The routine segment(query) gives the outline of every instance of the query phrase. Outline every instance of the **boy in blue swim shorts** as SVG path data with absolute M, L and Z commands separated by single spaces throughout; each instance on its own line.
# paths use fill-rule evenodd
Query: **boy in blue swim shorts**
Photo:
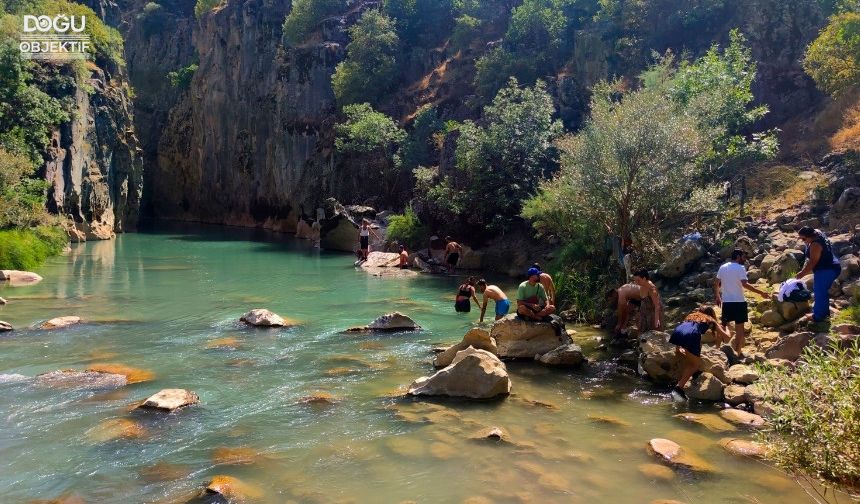
M 493 299 L 495 303 L 495 320 L 498 320 L 507 315 L 510 307 L 510 302 L 502 290 L 497 285 L 488 285 L 485 279 L 480 279 L 476 284 L 476 291 L 483 294 L 483 301 L 481 305 L 481 310 L 479 322 L 483 322 L 485 313 L 489 299 Z

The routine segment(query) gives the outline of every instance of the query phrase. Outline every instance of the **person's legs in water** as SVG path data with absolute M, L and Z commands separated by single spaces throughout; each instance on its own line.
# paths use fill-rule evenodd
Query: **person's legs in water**
M 695 355 L 687 349 L 682 349 L 679 345 L 676 349 L 676 353 L 681 354 L 683 357 L 684 366 L 675 390 L 684 396 L 683 389 L 686 384 L 699 368 L 701 364 L 701 358 Z
M 826 269 L 822 270 L 814 271 L 813 288 L 814 297 L 813 308 L 813 322 L 821 322 L 830 316 L 829 300 L 829 290 L 839 274 L 835 269 Z

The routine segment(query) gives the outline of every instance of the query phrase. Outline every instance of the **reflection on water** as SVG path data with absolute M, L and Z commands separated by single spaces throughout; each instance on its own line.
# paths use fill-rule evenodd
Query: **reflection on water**
M 46 280 L 30 288 L 0 288 L 9 305 L 0 307 L 0 318 L 22 329 L 0 338 L 0 483 L 4 503 L 77 494 L 89 502 L 183 502 L 219 474 L 239 479 L 235 491 L 259 502 L 648 502 L 653 499 L 674 499 L 686 502 L 800 502 L 806 494 L 764 463 L 730 457 L 717 443 L 721 436 L 671 416 L 684 411 L 637 378 L 619 373 L 615 361 L 596 362 L 575 373 L 544 368 L 527 362 L 509 364 L 514 394 L 502 402 L 418 401 L 402 397 L 404 386 L 429 371 L 432 345 L 459 340 L 478 315 L 455 316 L 450 302 L 459 278 L 384 279 L 354 270 L 350 256 L 314 251 L 308 244 L 247 231 L 216 228 L 172 233 L 125 235 L 114 241 L 82 244 L 38 271 Z M 64 368 L 86 369 L 94 365 L 131 374 L 140 380 L 119 390 L 37 388 L 21 377 Z M 715 470 L 704 474 L 669 471 L 645 454 L 647 439 L 668 436 L 708 462 Z M 365 323 L 393 308 L 412 315 L 427 330 L 406 335 L 343 335 L 341 329 Z M 132 405 L 160 389 L 177 387 L 197 391 L 203 404 L 169 415 L 131 410 Z M 243 311 L 261 306 L 302 322 L 297 328 L 252 330 L 236 323 Z M 61 331 L 27 330 L 40 321 L 60 315 L 80 315 L 87 323 Z M 587 350 L 595 348 L 593 331 L 582 327 L 577 337 Z M 483 433 L 495 426 L 505 435 L 487 439 Z

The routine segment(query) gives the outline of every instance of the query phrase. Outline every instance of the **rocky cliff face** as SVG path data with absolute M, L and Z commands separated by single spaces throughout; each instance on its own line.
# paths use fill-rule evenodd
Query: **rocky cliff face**
M 69 217 L 74 228 L 71 232 L 72 240 L 109 239 L 117 232 L 131 231 L 136 227 L 142 187 L 142 162 L 139 143 L 134 133 L 129 89 L 117 68 L 113 74 L 89 63 L 90 77 L 81 85 L 76 85 L 71 93 L 71 120 L 54 131 L 51 137 L 51 144 L 46 154 L 45 177 L 51 184 L 48 205 L 50 211 Z

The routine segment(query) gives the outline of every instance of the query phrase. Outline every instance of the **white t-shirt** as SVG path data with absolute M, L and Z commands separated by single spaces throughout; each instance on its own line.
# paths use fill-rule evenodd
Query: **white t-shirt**
M 748 279 L 746 270 L 743 265 L 733 262 L 727 262 L 718 269 L 717 277 L 721 282 L 721 297 L 723 302 L 746 302 L 743 292 L 743 286 L 742 282 Z

